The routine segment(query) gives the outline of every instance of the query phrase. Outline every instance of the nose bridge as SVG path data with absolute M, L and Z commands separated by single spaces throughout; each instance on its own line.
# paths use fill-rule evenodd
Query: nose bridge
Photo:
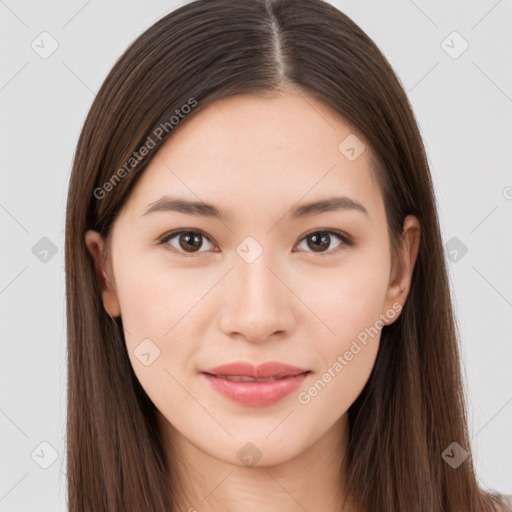
M 222 322 L 222 328 L 226 334 L 239 333 L 254 341 L 264 339 L 273 333 L 289 330 L 293 316 L 291 312 L 291 294 L 276 276 L 281 273 L 275 264 L 275 260 L 268 251 L 264 251 L 253 260 L 236 255 L 234 263 L 234 268 L 230 274 L 228 288 L 224 298 Z
M 269 269 L 275 266 L 268 255 L 264 253 L 254 261 L 249 263 L 241 258 L 239 258 L 235 265 L 233 278 L 236 280 L 236 288 L 239 293 L 238 300 L 242 299 L 246 296 L 255 306 L 259 302 L 267 303 L 275 298 L 278 293 L 277 286 L 278 282 L 274 274 L 276 271 L 274 267 L 273 271 Z

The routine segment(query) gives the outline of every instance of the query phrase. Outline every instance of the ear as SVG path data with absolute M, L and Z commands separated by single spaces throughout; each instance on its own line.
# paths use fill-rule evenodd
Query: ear
M 108 274 L 105 252 L 104 240 L 98 232 L 93 230 L 88 230 L 85 234 L 85 243 L 94 261 L 95 271 L 101 287 L 103 304 L 105 309 L 110 316 L 115 317 L 120 316 L 120 307 L 111 277 Z
M 405 219 L 402 237 L 396 260 L 392 266 L 389 285 L 386 297 L 385 306 L 385 311 L 396 308 L 396 303 L 399 303 L 402 308 L 405 303 L 411 286 L 412 275 L 417 257 L 419 248 L 421 231 L 420 224 L 417 218 L 412 215 L 408 215 Z M 385 323 L 393 323 L 393 319 Z M 394 319 L 399 318 L 397 314 Z

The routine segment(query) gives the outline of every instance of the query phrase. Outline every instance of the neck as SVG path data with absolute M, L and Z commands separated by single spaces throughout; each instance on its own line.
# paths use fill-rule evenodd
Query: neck
M 253 467 L 212 456 L 192 443 L 172 426 L 162 415 L 158 413 L 159 426 L 168 463 L 174 477 L 172 485 L 176 487 L 176 510 L 210 512 L 221 510 L 228 512 L 243 510 L 247 512 L 292 512 L 318 510 L 326 512 L 354 512 L 354 507 L 345 500 L 345 479 L 346 471 L 345 456 L 348 438 L 348 415 L 344 415 L 316 442 L 292 458 L 273 465 L 263 465 L 261 460 Z

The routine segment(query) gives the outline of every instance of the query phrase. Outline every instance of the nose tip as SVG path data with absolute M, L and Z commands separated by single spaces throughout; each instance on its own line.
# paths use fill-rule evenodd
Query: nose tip
M 291 330 L 294 320 L 291 308 L 292 296 L 287 288 L 276 278 L 275 271 L 270 269 L 261 258 L 250 264 L 243 262 L 230 274 L 225 285 L 225 291 L 222 295 L 222 312 L 220 326 L 223 332 L 232 337 L 244 338 L 253 343 L 259 343 L 271 338 L 281 337 Z
M 237 332 L 232 334 L 244 337 L 248 341 L 252 343 L 260 343 L 271 337 L 279 337 L 283 335 L 285 331 L 281 329 L 282 330 L 278 330 L 271 332 L 267 331 L 259 333 L 255 333 L 254 331 L 242 332 Z M 250 332 L 250 334 L 247 333 Z

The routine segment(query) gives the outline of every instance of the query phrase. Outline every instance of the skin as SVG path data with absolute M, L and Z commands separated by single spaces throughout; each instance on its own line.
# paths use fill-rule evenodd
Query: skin
M 345 467 L 343 463 L 348 437 L 347 411 L 365 386 L 375 362 L 380 339 L 380 329 L 334 378 L 305 405 L 297 401 L 299 392 L 308 390 L 351 345 L 358 335 L 384 315 L 386 324 L 397 320 L 388 313 L 405 304 L 419 247 L 420 227 L 415 216 L 405 218 L 403 240 L 397 264 L 393 269 L 383 199 L 369 168 L 369 147 L 353 162 L 338 150 L 339 143 L 356 131 L 329 108 L 313 99 L 289 92 L 273 99 L 242 95 L 217 101 L 182 125 L 155 155 L 113 225 L 110 260 L 105 258 L 105 242 L 96 231 L 87 231 L 85 239 L 102 285 L 104 306 L 111 316 L 123 316 L 127 350 L 136 376 L 157 408 L 167 456 L 179 475 L 181 510 L 237 510 L 254 511 L 341 510 L 344 492 Z M 213 390 L 198 371 L 237 360 L 254 362 L 279 361 L 312 370 L 300 388 L 270 407 L 250 407 L 237 404 Z M 230 214 L 230 221 L 166 211 L 144 214 L 149 205 L 166 194 L 211 203 Z M 363 204 L 369 215 L 353 210 L 330 211 L 292 221 L 288 213 L 295 205 L 333 196 L 343 194 Z M 177 236 L 166 243 L 180 253 L 174 253 L 155 243 L 161 236 L 180 227 L 204 232 L 195 249 Z M 338 229 L 353 237 L 354 246 L 347 246 L 333 235 L 317 253 L 309 235 L 321 229 Z M 159 348 L 161 354 L 148 366 L 143 365 L 133 351 L 147 337 Z M 235 251 L 248 235 L 254 238 L 264 251 L 250 264 Z M 244 465 L 236 454 L 250 441 L 262 455 L 254 467 Z M 342 510 L 355 510 L 348 501 Z

